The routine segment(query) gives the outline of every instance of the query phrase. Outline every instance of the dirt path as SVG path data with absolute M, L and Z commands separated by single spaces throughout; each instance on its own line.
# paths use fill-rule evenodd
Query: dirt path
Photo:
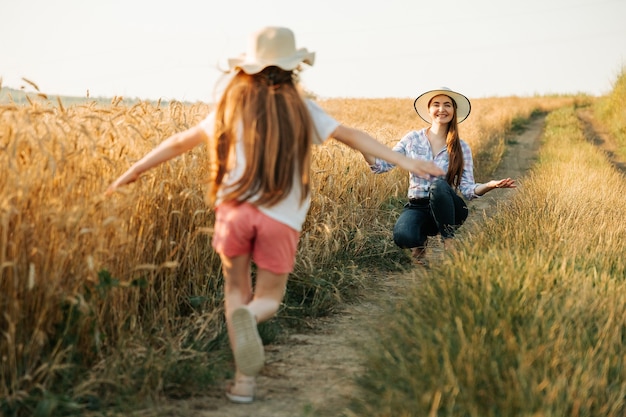
M 601 149 L 606 154 L 607 158 L 615 168 L 624 174 L 626 174 L 626 161 L 622 160 L 616 155 L 617 145 L 611 136 L 598 121 L 594 118 L 591 110 L 587 108 L 578 110 L 577 115 L 579 119 L 583 123 L 585 135 L 589 141 Z
M 380 287 L 369 292 L 369 296 L 357 305 L 345 305 L 341 314 L 318 320 L 313 330 L 305 334 L 292 334 L 281 344 L 266 346 L 267 364 L 258 379 L 258 398 L 252 405 L 238 405 L 229 403 L 221 391 L 199 398 L 171 403 L 149 414 L 144 413 L 140 416 L 247 417 L 301 417 L 350 415 L 347 409 L 351 397 L 356 390 L 352 380 L 362 369 L 359 345 L 368 343 L 366 331 L 378 318 L 391 298 L 400 294 L 403 286 L 411 285 L 412 275 L 397 274 L 392 277 L 385 277 Z M 495 174 L 493 178 L 521 178 L 534 161 L 545 118 L 535 118 L 521 135 L 516 136 L 509 144 L 501 167 Z M 509 197 L 515 190 L 497 190 L 471 203 L 471 221 L 478 221 L 495 208 L 497 201 Z

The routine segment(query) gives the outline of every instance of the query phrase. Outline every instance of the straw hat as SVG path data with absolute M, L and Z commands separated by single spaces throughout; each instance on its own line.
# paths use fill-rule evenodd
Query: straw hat
M 440 87 L 440 88 L 428 91 L 420 95 L 414 102 L 414 107 L 418 115 L 426 122 L 431 123 L 431 120 L 428 109 L 428 105 L 432 98 L 438 95 L 445 95 L 453 99 L 457 107 L 457 123 L 461 123 L 463 121 L 469 116 L 471 109 L 471 105 L 469 99 L 465 96 L 446 87 Z
M 266 27 L 254 33 L 249 37 L 247 52 L 237 57 L 228 59 L 229 72 L 235 69 L 240 69 L 249 74 L 255 74 L 270 66 L 276 66 L 288 71 L 295 69 L 302 63 L 313 65 L 315 56 L 315 52 L 310 52 L 305 48 L 296 49 L 295 44 L 295 38 L 293 33 L 290 29 L 282 27 Z

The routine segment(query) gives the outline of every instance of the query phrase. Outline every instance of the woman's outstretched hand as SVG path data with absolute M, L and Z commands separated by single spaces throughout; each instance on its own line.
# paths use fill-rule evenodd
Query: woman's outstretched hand
M 495 180 L 490 181 L 490 186 L 493 188 L 515 188 L 518 186 L 515 184 L 515 180 L 514 180 L 510 178 L 505 178 L 507 179 Z
M 514 180 L 510 178 L 505 179 L 497 180 L 492 180 L 483 184 L 478 184 L 474 190 L 475 194 L 479 196 L 486 194 L 488 192 L 497 188 L 518 188 Z

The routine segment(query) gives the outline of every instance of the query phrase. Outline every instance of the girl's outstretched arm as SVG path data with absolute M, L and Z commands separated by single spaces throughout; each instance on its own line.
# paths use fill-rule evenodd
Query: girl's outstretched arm
M 200 128 L 196 126 L 182 132 L 174 134 L 162 142 L 145 156 L 134 164 L 108 187 L 105 193 L 107 195 L 111 194 L 119 187 L 136 181 L 142 173 L 185 152 L 206 141 L 207 137 L 204 131 Z
M 340 124 L 335 130 L 331 136 L 350 147 L 359 151 L 365 156 L 368 163 L 372 158 L 377 157 L 422 177 L 446 175 L 444 171 L 431 161 L 409 158 L 397 152 L 382 144 L 365 132 L 358 129 L 348 127 Z

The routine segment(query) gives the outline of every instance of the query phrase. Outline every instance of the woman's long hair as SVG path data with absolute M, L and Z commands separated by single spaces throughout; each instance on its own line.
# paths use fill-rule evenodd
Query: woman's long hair
M 273 66 L 251 76 L 240 70 L 228 84 L 217 106 L 215 132 L 209 147 L 211 168 L 209 178 L 208 201 L 213 204 L 226 173 L 233 168 L 235 147 L 238 136 L 242 139 L 246 162 L 245 169 L 240 179 L 228 188 L 222 200 L 242 202 L 258 195 L 253 204 L 272 206 L 286 197 L 294 186 L 294 178 L 299 178 L 302 202 L 310 193 L 310 169 L 312 124 L 308 110 L 297 85 L 297 75 L 292 71 L 286 71 Z
M 452 120 L 448 124 L 448 128 L 446 140 L 446 145 L 449 158 L 449 163 L 448 170 L 446 174 L 446 182 L 451 186 L 456 189 L 459 187 L 464 167 L 464 159 L 458 131 L 457 114 L 457 104 L 451 97 L 447 96 L 451 99 L 454 108 Z M 430 108 L 430 102 L 428 104 Z

